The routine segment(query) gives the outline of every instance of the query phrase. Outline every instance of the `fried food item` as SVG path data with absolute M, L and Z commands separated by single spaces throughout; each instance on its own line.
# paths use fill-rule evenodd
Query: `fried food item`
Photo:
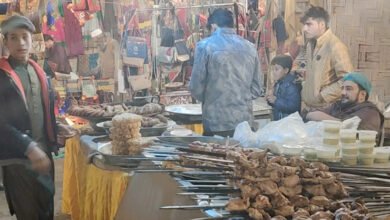
M 327 197 L 323 196 L 315 196 L 311 198 L 310 203 L 311 204 L 318 205 L 316 206 L 321 206 L 326 208 L 330 206 L 331 202 L 330 201 Z
M 333 220 L 334 218 L 334 214 L 330 212 L 319 211 L 314 214 L 315 215 L 313 215 L 309 217 L 313 220 Z
M 263 220 L 264 218 L 260 211 L 254 208 L 250 208 L 246 211 L 248 211 L 249 217 L 250 217 L 255 220 Z
M 297 186 L 289 187 L 284 187 L 286 186 L 279 187 L 279 191 L 289 198 L 302 193 L 302 185 L 295 185 Z
M 242 211 L 246 211 L 249 207 L 250 203 L 249 202 L 249 198 L 245 200 L 244 200 L 240 198 L 232 198 L 234 199 L 230 199 L 226 206 L 226 210 L 233 212 Z
M 279 192 L 279 191 L 278 187 L 276 183 L 270 180 L 264 180 L 266 181 L 262 181 L 258 183 L 257 184 L 257 185 L 261 192 L 265 195 L 272 195 Z
M 299 219 L 297 218 L 306 219 L 310 217 L 310 213 L 307 210 L 303 209 L 299 208 L 301 209 L 299 209 L 294 213 L 292 217 L 294 218 L 292 219 Z
M 292 176 L 288 176 L 282 179 L 282 185 L 286 187 L 293 187 L 299 184 L 300 180 L 299 176 L 297 175 L 290 175 Z
M 288 217 L 293 215 L 294 213 L 294 207 L 290 205 L 287 205 L 280 207 L 277 209 L 275 209 L 275 214 L 278 215 L 285 217 Z
M 298 208 L 303 208 L 308 206 L 310 201 L 309 200 L 307 197 L 300 195 L 296 195 L 292 197 L 290 197 L 290 201 L 292 205 Z
M 254 203 L 252 203 L 252 207 L 256 208 L 257 209 L 265 209 L 272 208 L 272 206 L 267 196 L 260 195 L 259 194 L 256 198 Z
M 303 187 L 304 191 L 308 193 L 311 196 L 326 196 L 326 193 L 324 188 L 323 185 L 319 184 L 315 185 L 307 185 Z
M 278 192 L 272 195 L 271 198 L 271 203 L 273 208 L 277 208 L 291 204 L 290 203 L 290 202 L 282 193 L 278 191 Z

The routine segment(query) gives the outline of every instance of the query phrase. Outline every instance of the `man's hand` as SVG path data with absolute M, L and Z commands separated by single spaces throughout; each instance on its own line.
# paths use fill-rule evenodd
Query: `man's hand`
M 339 119 L 325 113 L 321 111 L 315 111 L 307 113 L 306 118 L 309 121 L 316 121 L 329 120 L 333 120 L 340 121 Z
M 276 100 L 276 96 L 272 95 L 268 95 L 266 98 L 269 103 L 274 104 Z
M 51 162 L 50 160 L 44 151 L 41 150 L 35 142 L 32 142 L 33 146 L 29 147 L 29 151 L 27 155 L 32 164 L 32 169 L 36 171 L 41 174 L 47 174 L 50 172 L 51 166 Z
M 57 126 L 58 131 L 57 136 L 57 143 L 63 146 L 65 143 L 66 139 L 70 138 L 74 136 L 78 133 L 77 130 L 72 127 L 68 125 L 65 125 L 61 123 L 58 123 Z

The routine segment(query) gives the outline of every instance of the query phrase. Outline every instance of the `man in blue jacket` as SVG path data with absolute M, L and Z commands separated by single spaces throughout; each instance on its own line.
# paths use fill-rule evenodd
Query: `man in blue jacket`
M 236 34 L 233 28 L 234 22 L 232 12 L 220 8 L 215 10 L 208 19 L 208 26 L 212 32 L 211 36 L 203 40 L 198 43 L 195 52 L 194 63 L 189 88 L 193 97 L 202 102 L 202 111 L 204 135 L 211 136 L 216 135 L 233 137 L 235 126 L 243 121 L 247 121 L 251 124 L 253 120 L 252 100 L 260 96 L 262 84 L 259 58 L 255 46 L 251 43 Z

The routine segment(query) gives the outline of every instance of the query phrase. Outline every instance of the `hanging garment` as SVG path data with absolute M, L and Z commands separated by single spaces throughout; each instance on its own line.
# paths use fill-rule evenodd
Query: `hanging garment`
M 63 4 L 65 24 L 64 30 L 65 32 L 65 40 L 68 50 L 68 56 L 71 57 L 83 54 L 84 52 L 83 39 L 81 29 L 79 22 L 75 16 L 67 7 L 68 3 Z
M 46 58 L 50 61 L 56 64 L 56 66 L 55 71 L 58 72 L 70 74 L 68 73 L 72 72 L 72 70 L 66 52 L 65 48 L 60 44 L 59 43 L 55 43 L 53 47 L 49 49 L 46 50 Z
M 55 42 L 64 42 L 65 40 L 64 26 L 64 22 L 62 17 L 56 17 L 58 18 L 54 18 L 54 25 L 49 25 L 48 22 L 43 21 L 42 24 L 42 32 L 45 34 L 52 36 Z
M 104 9 L 103 24 L 104 30 L 105 32 L 118 33 L 118 23 L 116 20 L 114 6 L 114 0 L 106 0 Z

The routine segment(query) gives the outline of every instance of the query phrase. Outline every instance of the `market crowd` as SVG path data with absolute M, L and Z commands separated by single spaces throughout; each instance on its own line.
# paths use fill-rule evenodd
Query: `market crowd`
M 43 69 L 28 56 L 32 46 L 32 34 L 36 29 L 27 17 L 15 15 L 1 23 L 1 32 L 4 37 L 4 44 L 9 53 L 8 58 L 0 58 L 0 163 L 3 169 L 3 183 L 11 214 L 15 214 L 18 219 L 53 219 L 54 171 L 52 154 L 57 152 L 56 133 L 69 128 L 56 122 L 53 112 L 53 92 L 48 84 L 48 79 Z M 273 108 L 273 119 L 278 120 L 295 112 L 300 112 L 305 120 L 344 120 L 357 115 L 361 120 L 359 129 L 374 130 L 380 132 L 383 125 L 383 116 L 376 106 L 368 100 L 372 90 L 371 83 L 364 74 L 355 72 L 346 46 L 334 35 L 329 27 L 329 15 L 322 7 L 312 7 L 302 16 L 303 29 L 308 42 L 306 49 L 306 71 L 304 75 L 294 70 L 294 62 L 289 55 L 278 55 L 271 61 L 274 83 L 273 88 L 266 96 L 267 101 Z M 208 19 L 208 27 L 213 34 L 198 43 L 196 48 L 190 87 L 193 97 L 202 102 L 204 135 L 232 136 L 238 123 L 245 121 L 253 122 L 252 100 L 263 95 L 263 83 L 258 53 L 254 45 L 236 34 L 232 12 L 225 9 L 215 9 Z M 47 43 L 52 39 L 46 38 Z
M 266 100 L 273 108 L 273 120 L 279 120 L 295 112 L 299 112 L 305 121 L 312 121 L 333 120 L 342 121 L 356 116 L 361 119 L 358 129 L 377 131 L 380 137 L 383 126 L 384 118 L 380 110 L 369 99 L 372 89 L 371 82 L 365 75 L 354 70 L 347 47 L 332 31 L 329 26 L 330 19 L 328 13 L 324 8 L 313 6 L 306 11 L 301 19 L 304 35 L 307 40 L 304 52 L 306 63 L 304 72 L 295 67 L 293 58 L 289 55 L 279 54 L 272 59 L 271 64 L 273 82 L 266 95 Z M 232 13 L 225 9 L 216 9 L 208 19 L 208 26 L 211 32 L 211 36 L 199 42 L 196 48 L 190 88 L 192 95 L 202 103 L 204 135 L 233 136 L 235 127 L 242 121 L 253 122 L 252 100 L 262 96 L 262 76 L 258 54 L 253 44 L 236 34 L 233 28 L 234 22 Z

